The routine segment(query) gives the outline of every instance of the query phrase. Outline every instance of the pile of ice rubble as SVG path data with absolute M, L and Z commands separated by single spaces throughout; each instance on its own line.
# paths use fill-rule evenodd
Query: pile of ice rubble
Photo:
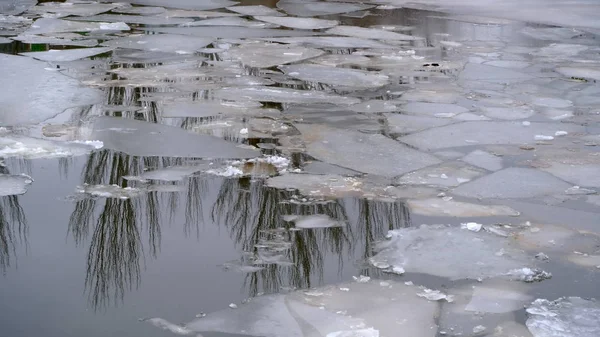
M 362 275 L 354 278 L 354 282 L 331 285 L 325 287 L 254 297 L 239 305 L 232 303 L 226 309 L 208 314 L 183 326 L 176 325 L 160 318 L 143 319 L 152 324 L 177 334 L 190 335 L 205 332 L 216 332 L 269 337 L 289 336 L 364 337 L 394 336 L 399 337 L 471 336 L 526 337 L 587 337 L 598 336 L 600 329 L 596 319 L 600 313 L 600 302 L 575 297 L 561 298 L 555 301 L 533 298 L 531 282 L 542 282 L 552 275 L 542 269 L 547 263 L 549 256 L 538 251 L 544 250 L 554 258 L 576 246 L 589 252 L 594 251 L 600 242 L 600 238 L 558 226 L 545 226 L 526 223 L 519 225 L 487 225 L 471 222 L 458 227 L 445 225 L 427 225 L 390 231 L 386 239 L 375 246 L 375 253 L 368 261 L 372 267 L 387 273 L 390 277 L 378 279 Z M 428 274 L 452 281 L 453 286 L 447 289 L 438 290 L 415 284 L 412 280 L 420 274 Z M 526 324 L 519 323 L 518 315 L 527 312 Z M 288 221 L 305 222 L 303 217 L 289 216 Z M 306 220 L 322 222 L 328 219 L 310 219 Z

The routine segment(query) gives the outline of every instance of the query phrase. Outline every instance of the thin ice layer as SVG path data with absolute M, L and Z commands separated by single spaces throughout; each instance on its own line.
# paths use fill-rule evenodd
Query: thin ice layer
M 295 65 L 284 66 L 278 67 L 288 76 L 308 82 L 316 82 L 341 87 L 345 87 L 361 89 L 376 88 L 381 87 L 389 83 L 388 76 L 372 72 L 347 68 L 341 68 L 312 64 L 297 64 Z
M 600 308 L 600 304 L 594 299 L 584 299 L 577 297 L 566 297 L 551 301 L 544 299 L 537 299 L 526 309 L 528 316 L 526 323 L 527 327 L 534 337 L 595 337 L 600 336 Z
M 123 30 L 127 31 L 130 30 L 129 26 L 121 22 L 110 23 L 96 22 L 79 22 L 50 18 L 41 18 L 36 20 L 28 30 L 23 33 L 24 35 L 47 34 L 52 34 L 68 32 L 83 32 L 108 31 Z
M 0 99 L 2 106 L 0 113 L 0 125 L 7 126 L 39 123 L 59 114 L 68 108 L 96 103 L 102 98 L 102 92 L 92 89 L 81 87 L 77 80 L 63 75 L 58 72 L 46 70 L 47 64 L 26 57 L 0 54 L 0 71 L 3 75 L 3 81 L 11 85 L 4 85 L 0 93 Z
M 455 227 L 422 225 L 418 228 L 406 228 L 390 231 L 388 235 L 391 239 L 379 243 L 376 248 L 376 253 L 372 260 L 387 263 L 393 267 L 400 267 L 411 273 L 422 273 L 449 278 L 453 280 L 487 278 L 504 275 L 511 270 L 525 266 L 531 263 L 531 259 L 520 250 L 512 248 L 508 239 L 496 235 L 483 232 L 474 232 Z
M 0 174 L 0 196 L 19 195 L 26 193 L 29 186 L 34 181 L 31 177 L 24 174 L 18 175 L 4 174 Z
M 131 155 L 142 156 L 189 157 L 206 158 L 254 158 L 259 152 L 239 147 L 234 143 L 229 142 L 217 137 L 201 134 L 192 133 L 176 127 L 122 118 L 108 117 L 98 117 L 92 123 L 92 138 L 102 140 L 106 148 L 127 153 Z
M 428 166 L 440 163 L 438 159 L 428 154 L 420 152 L 379 134 L 366 134 L 355 131 L 344 130 L 315 125 L 296 124 L 296 128 L 300 131 L 305 142 L 308 154 L 319 160 L 351 169 L 360 172 L 392 177 Z

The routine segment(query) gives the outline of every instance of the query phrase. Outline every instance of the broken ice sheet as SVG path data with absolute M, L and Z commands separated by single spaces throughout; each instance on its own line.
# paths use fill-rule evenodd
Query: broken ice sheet
M 93 56 L 100 54 L 106 53 L 113 50 L 114 48 L 100 47 L 98 48 L 86 48 L 76 49 L 56 50 L 52 50 L 40 52 L 30 52 L 20 53 L 20 55 L 27 56 L 43 61 L 52 62 L 66 62 L 73 61 Z
M 501 157 L 492 154 L 481 150 L 475 150 L 462 158 L 462 162 L 463 161 L 472 165 L 483 168 L 490 171 L 496 171 L 502 169 L 503 165 L 503 161 Z
M 163 105 L 162 112 L 162 117 L 165 118 L 188 117 L 207 117 L 221 115 L 227 116 L 231 115 L 235 116 L 256 115 L 275 113 L 279 114 L 279 110 L 262 108 L 260 103 L 254 102 L 236 102 L 232 101 L 228 102 L 212 101 L 194 101 L 192 102 L 170 102 Z
M 14 40 L 19 41 L 25 44 L 43 44 L 67 46 L 89 47 L 93 47 L 98 45 L 98 40 L 92 39 L 81 39 L 85 36 L 78 35 L 78 39 L 72 39 L 63 37 L 53 33 L 54 37 L 50 37 L 37 35 L 19 35 L 15 37 L 10 37 Z M 60 51 L 66 51 L 65 49 Z
M 507 168 L 462 185 L 454 189 L 452 193 L 462 196 L 474 198 L 495 198 L 499 199 L 516 198 L 529 198 L 539 196 L 561 193 L 571 186 L 567 183 L 556 178 L 550 174 L 538 170 L 525 168 Z
M 483 232 L 476 232 L 466 231 L 455 227 L 427 225 L 423 225 L 418 228 L 404 228 L 388 232 L 389 239 L 381 242 L 376 245 L 374 260 L 388 263 L 392 266 L 404 268 L 408 273 L 422 273 L 449 278 L 453 280 L 487 278 L 504 275 L 512 269 L 521 268 L 531 262 L 531 258 L 521 251 L 512 247 L 508 239 Z M 503 250 L 503 254 L 496 253 Z
M 332 86 L 364 89 L 381 87 L 389 83 L 388 76 L 373 72 L 347 68 L 341 68 L 325 66 L 313 64 L 295 64 L 297 65 L 282 66 L 278 67 L 288 76 L 306 81 L 327 84 Z
M 342 130 L 317 125 L 297 124 L 296 128 L 300 131 L 306 144 L 307 153 L 317 159 L 326 162 L 361 172 L 379 175 L 386 177 L 392 177 L 428 166 L 440 163 L 438 159 L 428 154 L 417 151 L 382 135 L 376 134 L 364 134 L 356 131 Z
M 389 31 L 380 29 L 358 27 L 354 26 L 338 26 L 327 30 L 327 34 L 347 36 L 367 39 L 390 40 L 399 40 L 403 41 L 418 40 L 422 38 L 404 34 Z
M 316 57 L 325 53 L 321 50 L 297 46 L 291 46 L 272 43 L 246 43 L 228 50 L 227 54 L 231 57 L 238 60 L 243 64 L 250 67 L 267 68 L 288 63 L 296 62 Z
M 306 37 L 296 37 L 264 38 L 264 40 L 287 44 L 299 44 L 316 47 L 331 48 L 378 48 L 382 49 L 391 48 L 396 48 L 396 47 L 376 41 L 367 39 L 348 37 L 322 36 L 308 36 Z
M 465 164 L 460 162 L 446 162 L 440 165 L 425 168 L 412 172 L 408 173 L 398 178 L 394 179 L 394 184 L 407 185 L 433 185 L 447 187 L 454 187 L 472 180 L 483 175 L 485 172 L 482 170 Z
M 260 86 L 248 87 L 243 88 L 231 87 L 217 89 L 213 91 L 213 97 L 228 100 L 236 100 L 243 99 L 252 101 L 290 103 L 327 103 L 343 105 L 352 105 L 360 102 L 358 98 L 328 94 L 322 91 L 317 91 L 299 90 L 284 88 Z
M 375 6 L 354 3 L 334 2 L 317 2 L 308 0 L 300 2 L 292 1 L 279 1 L 276 6 L 289 14 L 295 16 L 308 17 L 337 14 L 346 13 L 364 10 L 371 8 Z
M 229 17 L 211 18 L 185 23 L 180 26 L 186 27 L 209 26 L 237 26 L 246 27 L 265 28 L 270 27 L 268 28 L 279 27 L 276 25 L 264 22 L 248 20 L 240 17 L 234 16 Z
M 3 81 L 12 85 L 6 86 L 0 92 L 0 102 L 2 102 L 2 108 L 0 112 L 0 124 L 4 126 L 31 124 L 36 124 L 51 118 L 61 113 L 68 108 L 93 104 L 99 102 L 102 97 L 102 92 L 92 89 L 82 87 L 78 81 L 57 72 L 46 70 L 48 64 L 25 57 L 0 54 L 0 71 L 3 75 Z M 24 94 L 28 99 L 22 99 Z
M 429 150 L 465 146 L 476 144 L 481 145 L 512 144 L 522 145 L 534 142 L 534 135 L 553 134 L 558 130 L 558 126 L 554 123 L 543 123 L 533 122 L 528 126 L 523 126 L 520 122 L 488 121 L 473 121 L 469 122 L 457 123 L 426 130 L 402 137 L 399 140 L 413 146 L 423 149 Z M 572 124 L 561 123 L 559 129 L 572 133 L 586 131 L 582 127 Z M 479 130 L 475 133 L 471 131 Z
M 213 38 L 204 38 L 188 36 L 164 34 L 156 34 L 154 35 L 141 35 L 124 37 L 104 42 L 102 45 L 108 47 L 114 47 L 134 49 L 150 51 L 156 51 L 183 54 L 191 54 L 213 42 Z
M 526 107 L 481 107 L 481 110 L 485 116 L 496 119 L 506 120 L 510 120 L 525 119 L 531 117 L 536 113 L 533 109 Z
M 450 200 L 446 200 L 439 198 L 434 198 L 430 199 L 416 200 L 409 199 L 407 203 L 412 213 L 428 216 L 455 217 L 476 217 L 499 216 L 518 216 L 520 213 L 513 209 L 507 206 L 497 205 L 485 205 L 475 204 Z
M 29 186 L 34 180 L 29 176 L 24 174 L 18 175 L 4 174 L 0 174 L 0 196 L 20 195 L 26 193 Z
M 313 215 L 304 216 L 294 215 L 284 215 L 283 219 L 288 222 L 293 222 L 296 228 L 307 229 L 322 228 L 341 227 L 344 223 L 344 222 L 334 219 L 324 214 L 315 214 Z
M 335 27 L 339 24 L 339 21 L 334 20 L 330 20 L 310 18 L 299 18 L 279 16 L 255 16 L 254 19 L 282 26 L 290 28 L 301 29 L 307 29 L 311 30 L 316 29 L 323 29 Z
M 363 195 L 361 188 L 364 183 L 359 178 L 355 178 L 332 174 L 320 175 L 322 174 L 286 174 L 267 179 L 266 185 L 274 188 L 290 190 L 290 189 L 297 190 L 302 194 L 308 196 L 337 198 L 340 197 L 356 195 Z
M 213 136 L 192 133 L 176 127 L 123 118 L 109 117 L 98 117 L 92 121 L 92 138 L 102 140 L 106 148 L 137 156 L 193 157 L 198 158 L 252 158 L 257 156 L 260 152 L 239 147 L 234 143 Z
M 118 13 L 126 14 L 145 15 L 155 15 L 165 13 L 166 9 L 162 7 L 140 6 L 135 6 L 128 5 L 130 6 L 122 6 L 111 10 L 111 12 Z
M 398 107 L 394 104 L 390 102 L 381 100 L 369 100 L 361 103 L 350 106 L 350 110 L 361 113 L 374 113 L 393 112 L 398 111 Z
M 542 224 L 534 224 L 530 227 L 526 227 L 515 236 L 515 243 L 528 250 L 533 252 L 538 251 L 550 252 L 573 253 L 575 250 L 581 254 L 593 254 L 598 252 L 597 247 L 600 246 L 600 236 L 593 234 L 584 232 L 580 232 L 574 229 L 561 226 Z
M 594 299 L 584 299 L 577 297 L 563 297 L 554 301 L 550 301 L 545 299 L 537 299 L 526 308 L 528 318 L 526 322 L 527 327 L 534 337 L 591 337 L 600 336 L 600 324 L 598 318 L 600 315 L 600 304 Z
M 124 200 L 139 196 L 147 192 L 142 189 L 130 187 L 122 187 L 118 185 L 89 185 L 85 184 L 81 186 L 77 186 L 76 191 L 78 193 L 93 196 L 91 197 L 108 198 L 116 198 Z
M 424 298 L 431 301 L 436 301 L 445 300 L 448 302 L 453 302 L 454 300 L 454 296 L 445 294 L 438 290 L 435 290 L 429 289 L 425 287 L 421 287 L 421 291 L 417 293 L 417 296 Z
M 102 30 L 115 31 L 124 30 L 126 31 L 131 30 L 127 24 L 120 22 L 111 23 L 95 22 L 79 22 L 49 18 L 40 18 L 34 22 L 32 26 L 28 30 L 23 33 L 24 35 L 51 34 L 69 32 L 89 32 Z

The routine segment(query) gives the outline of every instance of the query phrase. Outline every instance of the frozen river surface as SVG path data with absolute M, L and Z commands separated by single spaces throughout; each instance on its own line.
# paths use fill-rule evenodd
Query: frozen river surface
M 302 0 L 131 0 L 123 2 L 0 0 L 0 263 L 0 336 L 95 337 L 111 336 L 300 337 L 599 337 L 600 329 L 600 107 L 600 2 L 589 0 L 449 0 L 306 1 Z

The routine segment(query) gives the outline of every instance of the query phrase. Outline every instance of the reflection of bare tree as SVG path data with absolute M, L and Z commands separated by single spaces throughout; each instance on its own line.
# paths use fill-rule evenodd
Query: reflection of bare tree
M 24 211 L 19 202 L 18 196 L 0 196 L 0 270 L 4 272 L 11 263 L 11 254 L 15 253 L 17 243 L 20 242 L 27 244 L 28 227 Z M 0 165 L 0 173 L 5 174 L 9 174 L 8 170 L 4 167 Z

